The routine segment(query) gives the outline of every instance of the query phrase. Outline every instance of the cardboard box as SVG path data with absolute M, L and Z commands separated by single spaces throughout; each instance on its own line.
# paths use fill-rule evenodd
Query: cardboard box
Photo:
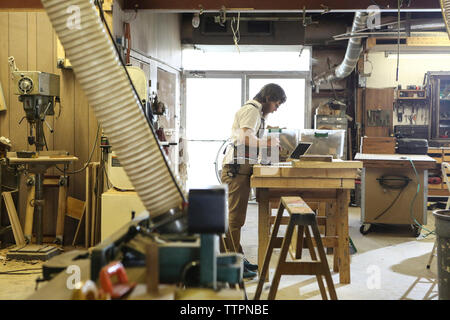
M 395 154 L 396 138 L 394 137 L 370 137 L 364 136 L 366 137 L 362 137 L 361 148 L 361 153 L 372 154 Z

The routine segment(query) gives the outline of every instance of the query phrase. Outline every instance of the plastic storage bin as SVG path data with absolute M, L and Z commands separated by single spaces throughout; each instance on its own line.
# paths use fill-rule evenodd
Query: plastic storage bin
M 342 159 L 344 154 L 345 130 L 329 130 L 307 129 L 302 129 L 299 133 L 300 141 L 312 142 L 313 144 L 306 154 L 313 155 L 332 155 L 334 159 Z

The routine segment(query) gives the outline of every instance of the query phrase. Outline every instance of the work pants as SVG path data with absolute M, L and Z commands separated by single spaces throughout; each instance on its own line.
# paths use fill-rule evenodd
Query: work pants
M 228 221 L 229 227 L 229 231 L 227 235 L 228 243 L 232 243 L 234 245 L 228 250 L 243 253 L 240 243 L 241 231 L 246 219 L 246 215 L 250 192 L 250 177 L 252 173 L 253 164 L 240 164 L 238 173 L 231 177 L 229 172 L 232 172 L 230 165 L 224 165 L 221 176 L 222 183 L 227 184 L 228 186 L 228 199 L 229 217 Z

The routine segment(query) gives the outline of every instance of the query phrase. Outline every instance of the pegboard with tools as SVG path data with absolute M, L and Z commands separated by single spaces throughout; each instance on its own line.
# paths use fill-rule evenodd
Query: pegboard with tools
M 381 127 L 385 127 L 390 125 L 391 121 L 391 113 L 389 110 L 381 109 L 370 109 L 372 110 L 367 110 L 367 126 Z
M 394 125 L 428 125 L 430 120 L 429 101 L 424 99 L 422 100 L 415 100 L 397 99 L 394 103 L 394 114 L 393 121 Z

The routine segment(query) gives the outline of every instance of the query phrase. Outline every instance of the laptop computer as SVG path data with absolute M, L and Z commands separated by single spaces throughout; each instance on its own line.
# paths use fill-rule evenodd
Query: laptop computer
M 297 146 L 293 150 L 288 158 L 291 159 L 300 159 L 300 155 L 301 156 L 307 153 L 307 152 L 311 147 L 313 143 L 311 142 L 299 142 Z M 270 162 L 266 163 L 262 163 L 260 164 L 269 165 L 286 165 L 292 163 L 289 161 L 285 161 L 287 162 L 270 163 Z
M 296 147 L 292 152 L 289 158 L 294 159 L 300 159 L 300 155 L 301 156 L 307 153 L 313 143 L 311 142 L 299 142 L 299 143 Z

